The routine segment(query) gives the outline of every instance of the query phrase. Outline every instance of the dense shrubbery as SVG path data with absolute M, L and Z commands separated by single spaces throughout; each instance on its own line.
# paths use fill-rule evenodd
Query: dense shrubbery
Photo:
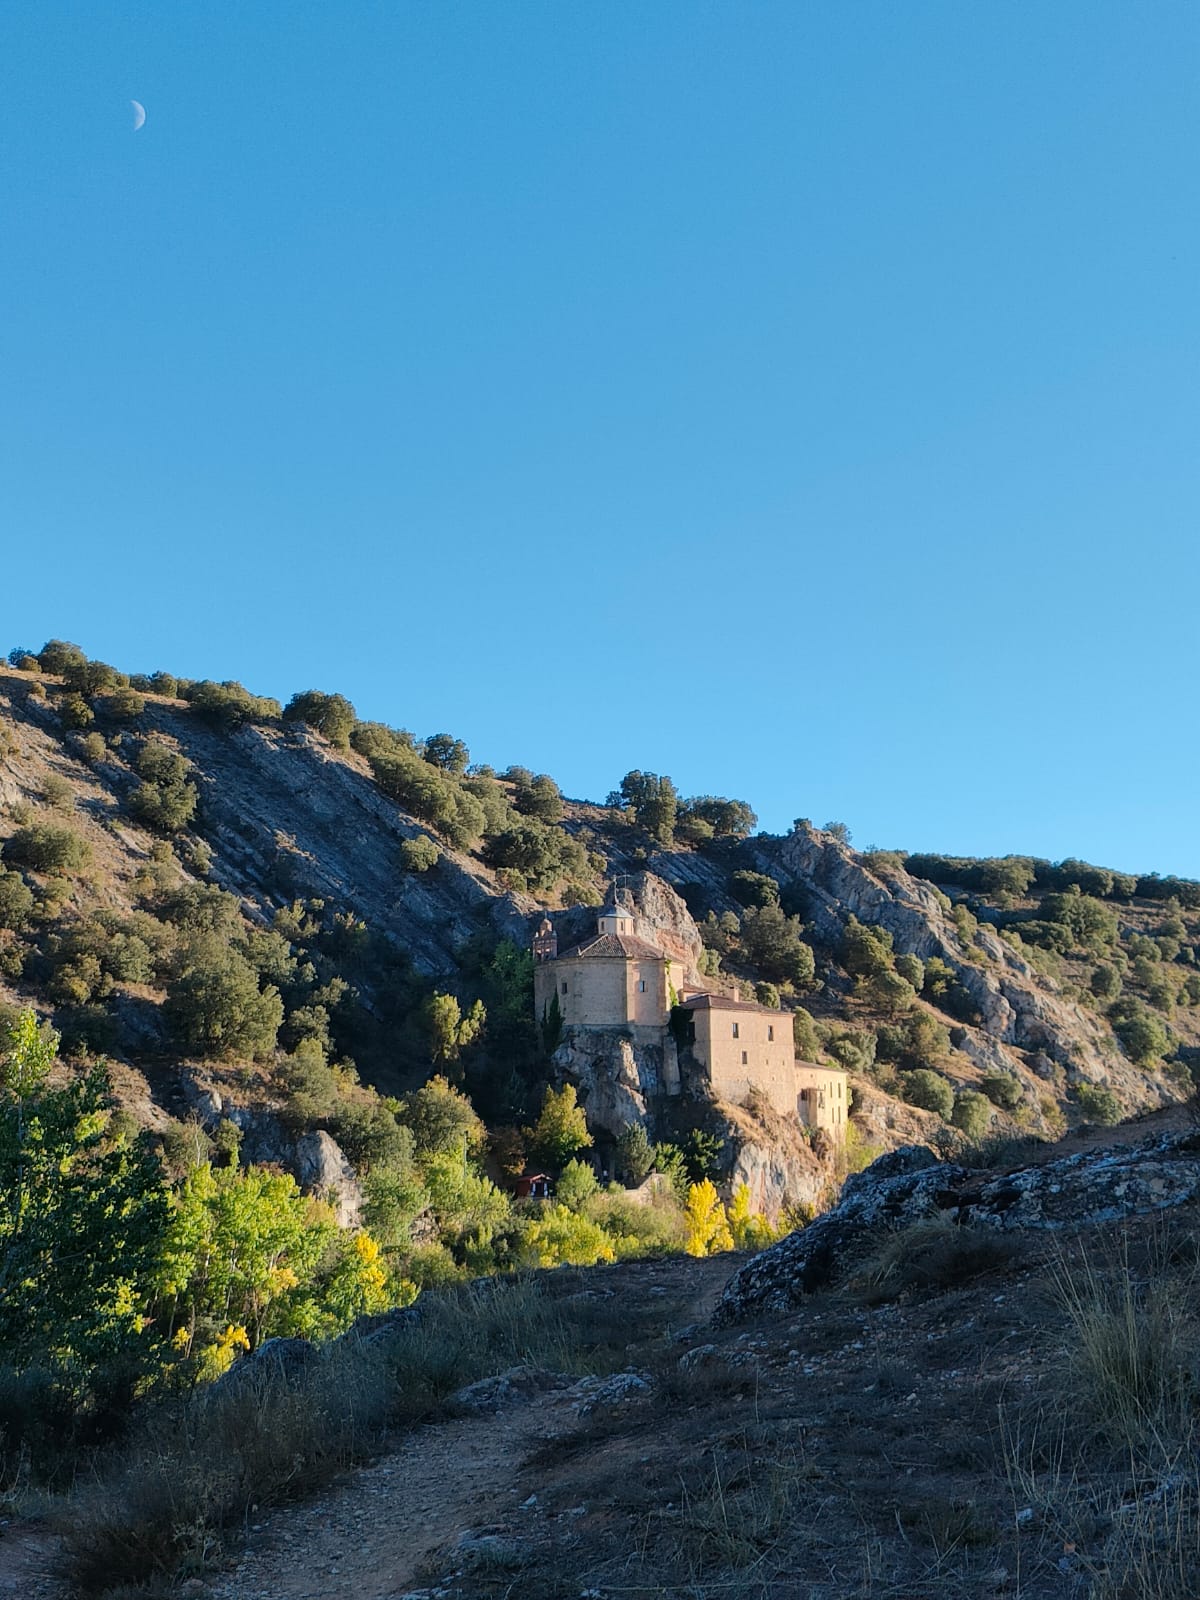
M 160 740 L 149 740 L 141 747 L 135 762 L 135 769 L 143 780 L 130 796 L 129 809 L 132 815 L 158 832 L 172 835 L 187 826 L 193 818 L 197 802 L 197 788 L 188 778 L 190 766 L 186 759 Z
M 357 719 L 353 704 L 340 694 L 328 694 L 313 689 L 294 695 L 282 713 L 284 722 L 298 721 L 317 730 L 336 748 L 349 749 L 350 737 Z
M 69 827 L 54 824 L 34 822 L 19 828 L 4 845 L 4 857 L 6 861 L 44 873 L 68 873 L 77 871 L 89 862 L 92 850 L 86 839 Z

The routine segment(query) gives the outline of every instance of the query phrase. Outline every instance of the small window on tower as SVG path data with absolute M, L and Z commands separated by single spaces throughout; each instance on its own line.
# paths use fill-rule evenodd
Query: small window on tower
M 561 991 L 564 995 L 568 993 L 568 983 L 564 980 L 561 985 Z
M 774 1038 L 774 1032 L 773 1025 L 768 1025 L 767 1032 L 769 1042 L 773 1042 Z
M 646 992 L 646 981 L 643 979 L 639 980 L 638 987 L 639 992 Z
M 742 1051 L 741 1056 L 742 1064 L 744 1065 L 748 1064 L 748 1054 L 746 1051 Z
M 739 1038 L 739 1024 L 735 1021 L 732 1025 L 732 1038 Z

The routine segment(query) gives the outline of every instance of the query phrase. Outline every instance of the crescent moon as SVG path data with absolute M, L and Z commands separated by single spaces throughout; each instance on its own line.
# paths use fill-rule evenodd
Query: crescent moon
M 133 129 L 136 131 L 142 127 L 146 120 L 146 114 L 144 106 L 134 99 L 130 102 L 134 115 Z

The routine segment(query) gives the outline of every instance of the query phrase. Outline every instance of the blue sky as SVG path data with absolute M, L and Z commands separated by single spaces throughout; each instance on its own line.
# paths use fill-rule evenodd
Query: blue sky
M 802 815 L 846 820 L 857 843 L 974 853 L 1027 852 L 1199 875 L 1198 780 L 1197 122 L 1200 10 L 1187 4 L 781 3 L 454 3 L 8 2 L 0 11 L 0 522 L 4 647 L 60 635 L 125 668 L 240 679 L 262 694 L 339 688 L 365 716 L 465 737 L 477 759 L 550 771 L 570 794 L 601 798 L 633 766 L 671 773 L 683 790 L 745 796 L 773 830 Z

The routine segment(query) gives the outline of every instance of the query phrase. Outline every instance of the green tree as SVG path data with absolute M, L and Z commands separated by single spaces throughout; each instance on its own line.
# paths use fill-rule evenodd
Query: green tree
M 573 1158 L 563 1168 L 556 1185 L 556 1200 L 573 1212 L 579 1212 L 587 1201 L 598 1191 L 599 1185 L 594 1171 L 589 1163 Z
M 810 1062 L 817 1062 L 821 1047 L 814 1020 L 811 1014 L 802 1007 L 797 1007 L 793 1015 L 793 1033 L 795 1052 L 800 1059 Z
M 284 722 L 300 722 L 317 730 L 337 749 L 349 749 L 351 733 L 357 720 L 354 705 L 341 694 L 330 694 L 315 690 L 307 690 L 294 695 L 282 713 Z
M 264 1057 L 274 1049 L 278 1031 L 283 1019 L 283 1006 L 278 991 L 271 985 L 260 991 L 256 973 L 247 961 L 213 935 L 198 935 L 184 948 L 178 973 L 169 985 L 164 1010 L 177 1040 L 185 1050 L 197 1055 Z
M 430 871 L 438 862 L 441 856 L 441 852 L 435 842 L 426 835 L 420 834 L 402 842 L 399 848 L 399 856 L 402 867 L 407 871 L 420 874 Z
M 517 780 L 514 785 L 513 804 L 517 812 L 553 826 L 561 821 L 563 814 L 562 796 L 557 784 L 546 774 L 532 776 L 525 774 L 523 780 Z
M 427 999 L 422 1009 L 422 1016 L 428 1039 L 431 1056 L 435 1063 L 452 1063 L 457 1061 L 462 1051 L 482 1033 L 486 1020 L 486 1013 L 482 1001 L 476 999 L 464 1015 L 458 999 L 452 995 L 435 993 Z
M 654 1152 L 644 1127 L 639 1123 L 631 1123 L 618 1137 L 616 1152 L 616 1172 L 627 1186 L 636 1187 L 643 1183 L 654 1168 L 655 1160 Z
M 526 1134 L 531 1156 L 558 1171 L 575 1155 L 592 1144 L 584 1113 L 577 1103 L 577 1093 L 574 1085 L 566 1084 L 559 1091 L 548 1085 L 545 1090 L 540 1113 L 536 1123 Z
M 729 881 L 730 894 L 743 906 L 761 907 L 778 904 L 780 897 L 780 887 L 776 879 L 765 874 L 740 869 L 732 875 Z
M 1013 1074 L 1002 1072 L 996 1072 L 985 1075 L 980 1084 L 981 1091 L 991 1103 L 1008 1112 L 1013 1112 L 1023 1103 L 1024 1093 L 1020 1080 Z
M 1147 1065 L 1166 1054 L 1171 1046 L 1171 1035 L 1165 1024 L 1142 1004 L 1134 1002 L 1113 1023 L 1114 1031 L 1126 1054 L 1138 1065 Z
M 673 842 L 679 802 L 676 787 L 669 777 L 635 769 L 624 776 L 618 790 L 608 796 L 608 803 L 631 814 L 636 825 L 650 835 L 651 839 L 663 849 L 668 849 Z
M 37 822 L 18 828 L 3 847 L 6 861 L 28 867 L 38 872 L 67 873 L 77 871 L 91 860 L 91 848 L 87 840 L 70 828 Z
M 852 914 L 848 919 L 844 933 L 840 953 L 842 964 L 850 975 L 870 978 L 883 971 L 891 971 L 893 967 L 893 937 L 886 929 L 862 923 Z
M 1088 1122 L 1103 1126 L 1115 1126 L 1121 1119 L 1121 1105 L 1115 1094 L 1110 1089 L 1082 1081 L 1073 1089 L 1074 1097 Z
M 9 1048 L 0 1065 L 0 1351 L 13 1364 L 91 1365 L 114 1358 L 149 1362 L 158 1338 L 142 1315 L 158 1260 L 166 1222 L 166 1200 L 159 1167 L 145 1138 L 113 1139 L 111 1132 L 108 1075 L 99 1067 L 61 1087 L 48 1087 L 47 1077 L 57 1053 L 58 1037 L 39 1027 L 33 1012 L 25 1011 L 10 1032 Z
M 34 909 L 34 897 L 19 873 L 6 870 L 0 865 L 0 928 L 18 931 L 26 925 Z
M 132 815 L 163 834 L 173 834 L 187 826 L 196 811 L 197 789 L 188 779 L 191 763 L 160 740 L 149 740 L 139 752 L 135 766 L 143 781 L 130 797 L 129 808 Z
M 903 1097 L 909 1103 L 922 1109 L 935 1112 L 945 1120 L 949 1119 L 953 1110 L 955 1098 L 953 1090 L 947 1078 L 929 1068 L 919 1068 L 904 1074 L 903 1085 Z
M 962 1131 L 971 1139 L 979 1139 L 986 1131 L 992 1119 L 992 1102 L 984 1094 L 970 1090 L 962 1090 L 955 1096 L 950 1120 L 954 1126 Z
M 811 985 L 815 974 L 815 958 L 811 947 L 801 937 L 802 926 L 797 916 L 788 917 L 778 905 L 767 905 L 760 908 L 748 907 L 741 921 L 741 944 L 746 957 L 768 980 L 792 983 L 803 989 Z
M 759 820 L 751 807 L 744 801 L 704 795 L 681 801 L 679 809 L 680 820 L 697 819 L 707 824 L 715 837 L 744 838 L 755 829 Z
M 422 745 L 422 755 L 427 762 L 445 772 L 458 776 L 466 772 L 470 757 L 468 748 L 463 741 L 444 732 L 427 736 Z
M 486 1129 L 467 1098 L 440 1075 L 431 1078 L 424 1086 L 403 1099 L 397 1112 L 399 1121 L 412 1130 L 416 1158 L 420 1161 L 434 1155 L 446 1155 L 461 1151 L 472 1157 L 482 1150 L 486 1141 Z

